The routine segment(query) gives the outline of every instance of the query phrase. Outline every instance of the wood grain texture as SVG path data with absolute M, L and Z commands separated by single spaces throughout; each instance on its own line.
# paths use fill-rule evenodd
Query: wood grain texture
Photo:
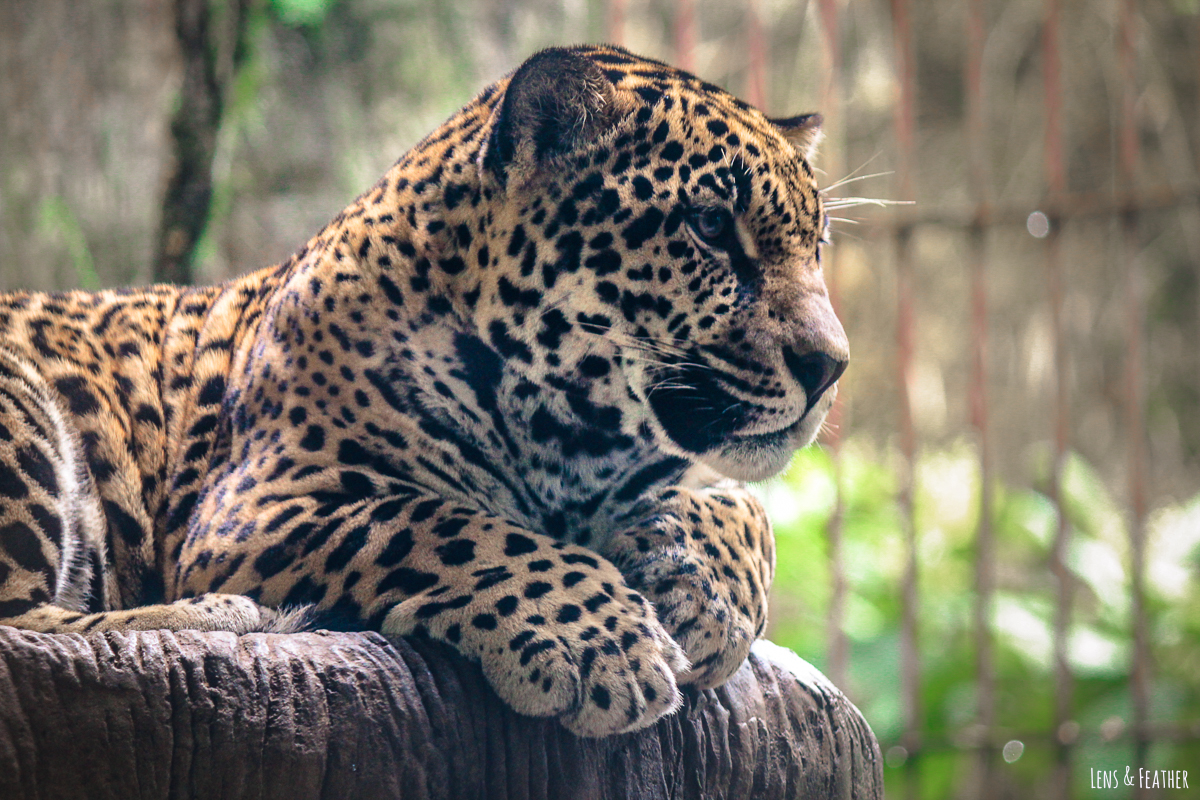
M 0 798 L 281 798 L 604 798 L 882 798 L 883 787 L 879 747 L 860 713 L 820 673 L 788 651 L 763 641 L 731 681 L 716 691 L 687 692 L 684 710 L 641 732 L 604 739 L 578 739 L 553 722 L 517 716 L 487 688 L 479 669 L 439 644 L 404 640 L 394 644 L 374 634 L 320 633 L 290 635 L 146 632 L 87 636 L 35 634 L 0 626 Z

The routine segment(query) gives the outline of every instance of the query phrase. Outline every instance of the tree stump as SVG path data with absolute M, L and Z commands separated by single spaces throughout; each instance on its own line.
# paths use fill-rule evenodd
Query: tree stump
M 816 670 L 786 649 L 760 640 L 743 668 L 720 690 L 686 691 L 684 709 L 641 732 L 602 739 L 578 739 L 553 721 L 523 717 L 509 710 L 488 687 L 478 667 L 436 642 L 403 640 L 393 643 L 375 634 L 321 632 L 289 635 L 168 632 L 43 635 L 0 626 L 0 798 L 224 798 L 448 798 L 883 798 L 882 765 L 877 742 L 858 710 Z

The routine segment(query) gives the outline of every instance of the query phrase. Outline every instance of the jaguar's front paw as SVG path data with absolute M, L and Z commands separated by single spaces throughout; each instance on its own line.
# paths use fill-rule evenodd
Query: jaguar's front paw
M 608 555 L 631 587 L 643 593 L 654 605 L 658 619 L 682 647 L 692 667 L 678 678 L 680 682 L 706 689 L 720 685 L 736 672 L 747 656 L 752 642 L 765 628 L 768 590 L 773 569 L 773 545 L 769 526 L 758 502 L 745 492 L 697 491 L 674 489 L 663 493 L 650 506 L 650 513 L 609 542 Z
M 581 736 L 604 736 L 642 728 L 676 709 L 681 701 L 675 678 L 689 667 L 679 646 L 659 623 L 648 601 L 625 585 L 571 571 L 559 580 L 568 586 L 552 591 L 550 582 L 529 584 L 524 591 L 450 610 L 444 600 L 436 616 L 430 614 L 429 601 L 413 597 L 392 609 L 383 625 L 385 635 L 405 634 L 419 628 L 454 645 L 464 654 L 478 658 L 491 685 L 508 705 L 523 715 L 558 717 L 569 730 Z M 606 564 L 612 579 L 621 580 L 615 570 Z
M 676 710 L 681 702 L 676 675 L 686 673 L 688 663 L 680 647 L 664 629 L 643 597 L 625 586 L 619 586 L 612 605 L 607 604 L 586 624 L 573 627 L 563 633 L 572 644 L 572 669 L 578 676 L 580 690 L 575 706 L 561 718 L 566 727 L 581 736 L 600 736 L 634 730 L 651 725 L 661 717 Z
M 721 685 L 738 670 L 749 653 L 751 645 L 759 633 L 759 619 L 745 602 L 745 592 L 711 565 L 686 552 L 660 551 L 642 561 L 628 566 L 625 574 L 630 585 L 638 589 L 652 602 L 659 620 L 683 650 L 691 665 L 690 669 L 678 676 L 679 683 L 711 688 Z

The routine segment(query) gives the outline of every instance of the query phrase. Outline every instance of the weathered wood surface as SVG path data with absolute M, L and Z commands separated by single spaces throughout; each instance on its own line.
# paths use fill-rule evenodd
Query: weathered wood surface
M 687 693 L 684 710 L 639 733 L 597 740 L 579 740 L 551 721 L 521 717 L 508 710 L 488 688 L 478 668 L 440 645 L 427 642 L 390 642 L 374 634 L 316 633 L 285 636 L 150 632 L 88 636 L 35 634 L 0 626 L 0 799 L 12 798 L 281 798 L 764 798 L 882 798 L 882 772 L 878 745 L 861 715 L 821 674 L 788 651 L 761 641 L 744 667 L 721 690 Z

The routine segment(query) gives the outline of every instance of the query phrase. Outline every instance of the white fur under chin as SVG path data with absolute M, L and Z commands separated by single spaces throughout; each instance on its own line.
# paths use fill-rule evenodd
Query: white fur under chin
M 815 439 L 832 403 L 823 401 L 819 404 L 823 408 L 811 410 L 788 436 L 766 441 L 762 436 L 752 436 L 734 440 L 717 449 L 703 455 L 699 460 L 708 467 L 729 478 L 743 482 L 753 482 L 765 480 L 778 474 L 787 468 L 795 451 L 812 443 Z
M 788 448 L 775 448 L 770 450 L 759 448 L 757 452 L 748 455 L 743 452 L 737 452 L 736 446 L 729 446 L 719 451 L 706 454 L 702 460 L 704 464 L 724 476 L 740 482 L 752 482 L 765 480 L 781 472 L 788 464 L 794 451 Z

